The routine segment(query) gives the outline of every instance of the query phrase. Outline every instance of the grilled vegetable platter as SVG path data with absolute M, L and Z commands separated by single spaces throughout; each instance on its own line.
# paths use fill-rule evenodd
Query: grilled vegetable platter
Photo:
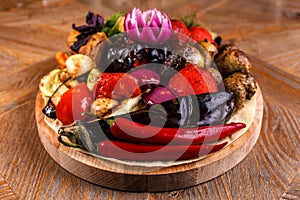
M 109 163 L 143 168 L 180 166 L 210 159 L 233 147 L 240 138 L 251 129 L 257 115 L 261 118 L 262 114 L 257 112 L 258 95 L 261 96 L 259 87 L 251 72 L 252 64 L 248 56 L 236 46 L 222 41 L 222 37 L 202 25 L 194 22 L 192 18 L 182 19 L 169 17 L 166 13 L 153 9 L 143 11 L 135 7 L 128 13 L 117 13 L 106 19 L 97 13 L 87 12 L 85 24 L 72 24 L 72 28 L 67 38 L 68 52 L 57 52 L 54 57 L 55 67 L 41 79 L 36 104 L 37 122 L 40 134 L 51 131 L 51 136 L 41 138 L 43 144 L 54 143 L 46 148 L 48 152 L 61 148 L 71 152 L 73 157 L 79 156 L 81 161 L 88 163 L 90 159 L 102 160 Z M 56 153 L 51 155 L 62 165 L 68 165 L 68 159 L 62 162 L 62 157 Z M 244 152 L 250 152 L 254 144 Z M 256 133 L 261 128 L 258 123 Z M 238 163 L 243 159 L 239 156 Z

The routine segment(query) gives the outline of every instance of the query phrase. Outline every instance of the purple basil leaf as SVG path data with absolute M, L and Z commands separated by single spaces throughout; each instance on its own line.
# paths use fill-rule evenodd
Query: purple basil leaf
M 88 41 L 91 35 L 96 34 L 94 33 L 100 32 L 104 24 L 104 18 L 97 14 L 98 15 L 93 14 L 95 13 L 89 12 L 86 17 L 86 25 L 83 25 L 77 26 L 74 24 L 72 24 L 72 28 L 80 33 L 77 37 L 76 36 L 77 40 L 70 48 L 77 53 L 81 46 L 85 45 Z
M 83 37 L 79 39 L 74 43 L 73 44 L 70 48 L 72 48 L 70 49 L 76 52 L 78 52 L 81 46 L 85 45 L 88 41 L 91 36 L 90 34 L 89 36 Z
M 77 26 L 76 28 L 75 24 L 72 24 L 72 28 L 82 33 L 89 32 L 94 29 L 94 27 L 85 25 Z

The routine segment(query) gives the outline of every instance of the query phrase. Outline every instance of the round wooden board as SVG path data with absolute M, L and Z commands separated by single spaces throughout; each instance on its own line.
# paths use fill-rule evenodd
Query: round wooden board
M 57 138 L 58 134 L 53 131 L 45 122 L 43 113 L 41 111 L 44 103 L 40 94 L 37 95 L 35 108 L 36 120 L 40 139 L 47 152 L 59 165 L 71 173 L 85 180 L 104 187 L 119 190 L 137 192 L 158 192 L 176 190 L 200 184 L 216 177 L 228 171 L 244 159 L 254 146 L 259 136 L 260 132 L 263 113 L 263 97 L 259 88 L 255 96 L 256 100 L 256 113 L 252 123 L 248 130 L 240 137 L 228 146 L 219 151 L 208 156 L 201 160 L 183 164 L 165 167 L 149 167 L 133 166 L 119 163 L 94 157 L 74 148 L 67 147 L 58 142 Z

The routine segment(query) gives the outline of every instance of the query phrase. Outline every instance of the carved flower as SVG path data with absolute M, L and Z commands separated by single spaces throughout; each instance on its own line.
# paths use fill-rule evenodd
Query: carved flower
M 125 17 L 124 25 L 124 29 L 130 39 L 140 42 L 150 44 L 160 44 L 166 42 L 172 34 L 172 27 L 171 22 L 168 16 L 164 13 L 159 11 L 155 8 L 151 10 L 147 10 L 143 12 L 137 8 L 133 8 L 130 13 L 128 13 Z

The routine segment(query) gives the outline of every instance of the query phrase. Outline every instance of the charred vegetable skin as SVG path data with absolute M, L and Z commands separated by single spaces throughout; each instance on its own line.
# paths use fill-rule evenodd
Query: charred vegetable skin
M 131 113 L 130 113 L 129 117 L 134 121 L 144 124 L 149 124 L 158 126 L 171 127 L 195 127 L 207 125 L 223 124 L 231 117 L 233 113 L 235 108 L 234 103 L 234 97 L 232 93 L 226 92 L 217 92 L 215 93 L 208 93 L 197 95 L 190 95 L 181 97 L 150 106 L 143 110 Z
M 165 81 L 165 85 L 169 79 L 178 71 L 185 67 L 187 60 L 173 52 L 171 47 L 167 43 L 162 47 L 157 46 L 154 48 L 149 46 L 145 44 L 141 44 L 128 40 L 126 36 L 119 37 L 113 37 L 108 40 L 103 42 L 98 48 L 99 53 L 95 58 L 96 66 L 102 71 L 113 73 L 120 72 L 125 73 L 136 67 L 140 66 L 145 64 L 152 63 L 152 66 L 147 66 L 147 68 L 154 71 L 160 75 L 162 81 Z
M 109 124 L 105 121 L 101 120 L 94 120 L 90 121 L 75 121 L 72 125 L 61 127 L 58 131 L 59 137 L 58 135 L 58 140 L 65 145 L 68 146 L 85 149 L 92 153 L 98 154 L 97 149 L 98 144 L 102 141 L 108 139 L 114 140 L 115 138 L 111 135 L 110 128 Z M 63 137 L 67 137 L 68 139 L 71 143 L 67 142 L 64 141 Z

